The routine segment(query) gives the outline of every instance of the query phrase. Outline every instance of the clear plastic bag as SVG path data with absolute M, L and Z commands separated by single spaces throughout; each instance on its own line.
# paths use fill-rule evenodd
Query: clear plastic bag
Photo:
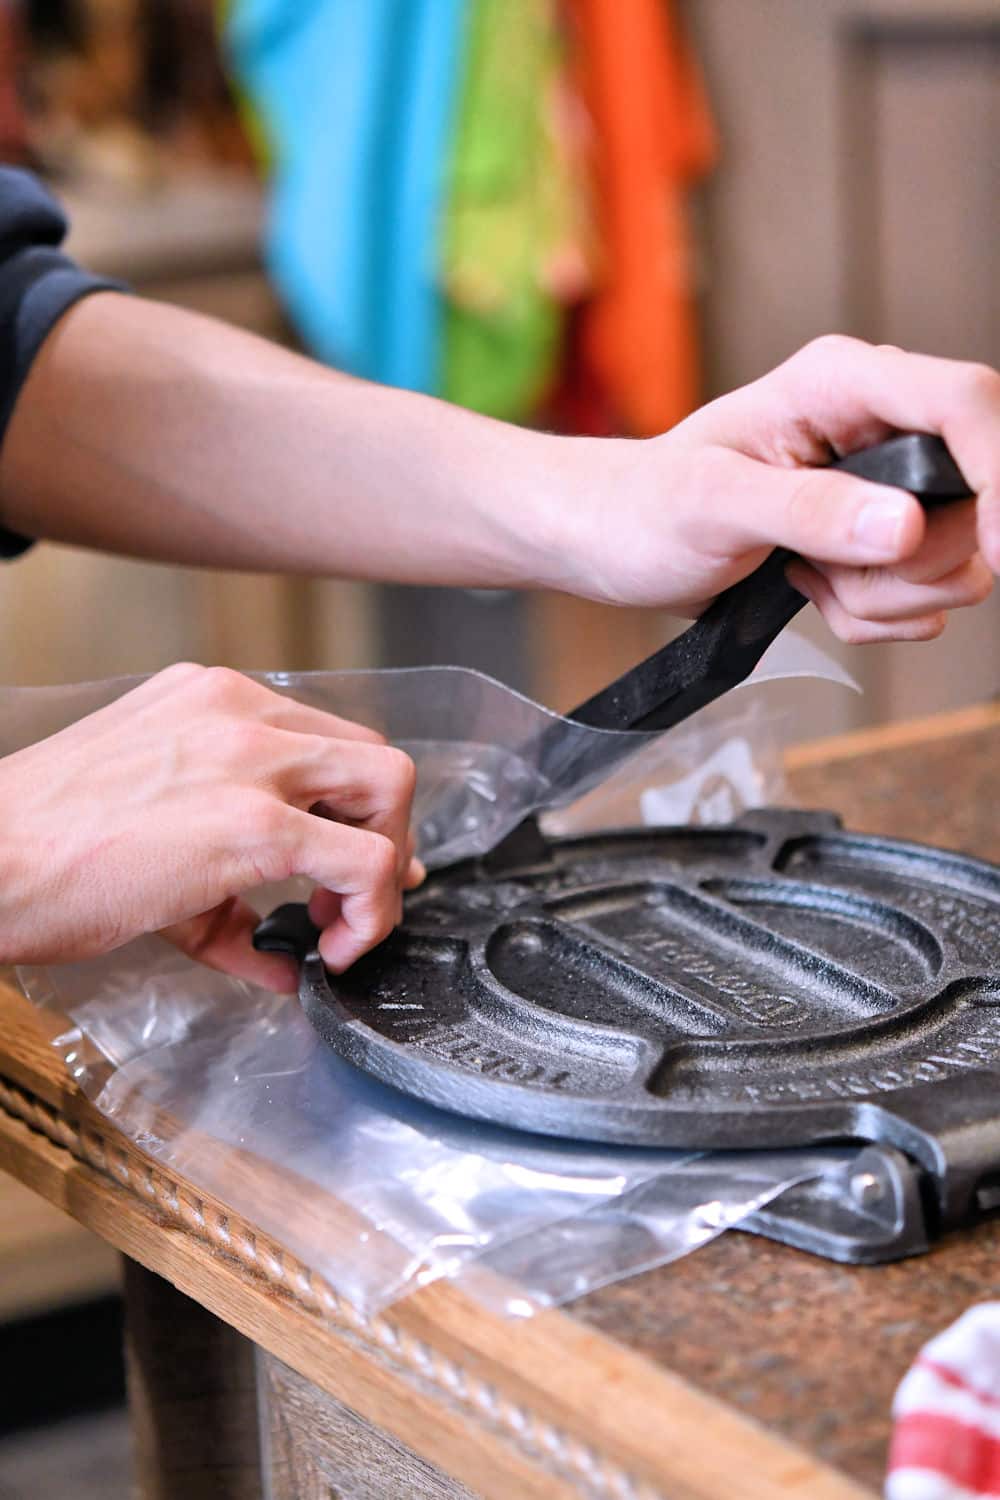
M 428 865 L 437 866 L 485 852 L 527 815 L 542 807 L 558 807 L 576 801 L 615 770 L 608 792 L 658 779 L 657 766 L 670 781 L 682 765 L 688 774 L 701 763 L 706 745 L 717 737 L 709 709 L 668 735 L 605 731 L 581 725 L 551 711 L 489 677 L 470 668 L 434 667 L 364 671 L 252 674 L 272 688 L 308 704 L 374 728 L 410 753 L 419 769 L 414 817 L 420 855 Z M 0 756 L 43 738 L 120 697 L 144 679 L 120 678 L 57 688 L 0 688 Z M 747 685 L 806 675 L 853 686 L 840 667 L 803 637 L 786 631 L 765 655 Z
M 676 1258 L 741 1220 L 791 1185 L 822 1170 L 821 1154 L 763 1153 L 702 1156 L 676 1151 L 638 1150 L 543 1138 L 461 1119 L 404 1097 L 351 1068 L 322 1045 L 293 998 L 275 996 L 195 966 L 161 940 L 150 936 L 128 946 L 128 962 L 96 959 L 22 975 L 29 998 L 65 1013 L 69 1026 L 55 1041 L 73 1078 L 104 1115 L 148 1154 L 202 1191 L 216 1195 L 315 1269 L 360 1310 L 373 1313 L 406 1292 L 475 1267 L 472 1289 L 508 1313 L 524 1315 L 640 1269 Z
M 66 1018 L 56 1044 L 80 1088 L 139 1148 L 278 1239 L 359 1308 L 372 1312 L 413 1288 L 463 1273 L 478 1292 L 518 1315 L 682 1254 L 745 1217 L 794 1183 L 828 1169 L 823 1153 L 736 1154 L 726 1157 L 624 1149 L 533 1137 L 459 1119 L 404 1098 L 355 1071 L 324 1048 L 293 999 L 275 996 L 196 965 L 156 937 L 145 937 L 99 959 L 18 971 L 28 997 Z M 417 759 L 422 853 L 436 863 L 481 852 L 540 804 L 580 797 L 621 754 L 623 737 L 576 726 L 475 672 L 431 667 L 412 671 L 268 677 L 272 687 L 380 729 Z M 551 818 L 565 826 L 620 820 L 620 807 L 650 811 L 649 794 L 682 784 L 688 814 L 719 812 L 719 796 L 699 800 L 699 770 L 708 765 L 716 786 L 720 751 L 730 744 L 728 814 L 764 799 L 776 786 L 767 718 L 753 712 L 751 698 L 740 711 L 704 715 L 670 736 L 650 736 L 603 787 Z M 122 680 L 67 689 L 6 689 L 0 751 L 28 743 L 117 697 L 134 682 Z M 819 653 L 787 638 L 767 677 L 799 673 L 844 679 Z M 262 913 L 291 892 L 264 887 L 252 897 Z

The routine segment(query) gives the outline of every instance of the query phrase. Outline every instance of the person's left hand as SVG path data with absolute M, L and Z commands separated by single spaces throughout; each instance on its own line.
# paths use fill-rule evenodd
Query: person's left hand
M 328 967 L 339 973 L 385 938 L 401 919 L 403 893 L 421 883 L 425 871 L 415 856 L 409 818 L 416 774 L 411 758 L 367 728 L 288 698 L 234 671 L 182 663 L 160 672 L 123 696 L 50 737 L 0 759 L 0 963 L 61 963 L 105 953 L 143 933 L 159 931 L 191 958 L 243 979 L 290 992 L 297 986 L 296 966 L 281 955 L 255 952 L 251 939 L 259 916 L 245 897 L 260 885 L 303 876 L 315 885 L 310 912 L 321 930 L 318 947 Z

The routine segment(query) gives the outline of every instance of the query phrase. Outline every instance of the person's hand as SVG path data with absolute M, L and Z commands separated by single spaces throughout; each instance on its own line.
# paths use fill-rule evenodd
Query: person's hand
M 112 704 L 61 732 L 0 761 L 0 961 L 60 962 L 104 953 L 145 932 L 160 930 L 184 951 L 213 967 L 282 991 L 295 989 L 292 961 L 252 950 L 251 936 L 258 917 L 241 895 L 260 884 L 302 875 L 316 883 L 311 915 L 323 928 L 319 951 L 332 969 L 342 970 L 388 934 L 400 918 L 402 891 L 418 885 L 424 873 L 414 854 L 408 825 L 416 771 L 410 758 L 367 729 L 284 697 L 232 671 L 184 664 L 169 668 Z
M 610 459 L 596 463 L 593 446 L 585 457 L 589 470 L 573 509 L 561 587 L 599 600 L 664 607 L 697 615 L 715 595 L 752 571 L 775 545 L 789 548 L 802 558 L 788 569 L 791 583 L 812 600 L 841 640 L 928 640 L 942 631 L 948 610 L 983 601 L 1000 566 L 1000 375 L 991 369 L 832 336 L 818 339 L 760 380 L 706 406 L 659 439 L 604 445 Z M 870 446 L 899 431 L 935 432 L 944 438 L 977 499 L 951 505 L 928 517 L 909 494 L 822 469 L 832 458 Z

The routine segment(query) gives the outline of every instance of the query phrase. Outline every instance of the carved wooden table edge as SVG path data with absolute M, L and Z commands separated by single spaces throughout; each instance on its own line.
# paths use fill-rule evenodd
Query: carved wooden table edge
M 519 1322 L 491 1314 L 454 1284 L 431 1287 L 370 1318 L 363 1315 L 277 1241 L 140 1152 L 76 1090 L 46 1034 L 44 1017 L 8 984 L 0 988 L 0 1166 L 316 1385 L 486 1500 L 570 1500 L 713 1500 L 722 1496 L 857 1500 L 874 1494 L 730 1405 L 567 1313 L 547 1312 Z M 1000 727 L 1000 705 L 991 704 L 794 748 L 785 759 L 790 773 Z
M 710 1500 L 722 1495 L 852 1500 L 873 1493 L 811 1459 L 807 1453 L 676 1376 L 562 1313 L 546 1312 L 518 1322 L 489 1313 L 455 1285 L 432 1286 L 369 1319 L 273 1239 L 137 1150 L 75 1090 L 29 1003 L 5 985 L 0 990 L 0 1169 L 6 1170 L 378 1427 L 486 1499 L 592 1497 L 596 1500 Z

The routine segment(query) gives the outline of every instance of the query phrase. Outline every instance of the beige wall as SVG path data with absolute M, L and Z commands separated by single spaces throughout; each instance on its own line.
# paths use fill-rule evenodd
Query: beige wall
M 706 338 L 713 393 L 753 378 L 815 335 L 833 330 L 937 353 L 1000 364 L 1000 303 L 996 252 L 1000 239 L 1000 4 L 991 0 L 692 0 L 687 8 L 703 58 L 725 145 L 724 159 L 705 201 Z M 834 699 L 811 720 L 810 732 L 929 712 L 994 695 L 1000 688 L 1000 595 L 982 609 L 955 616 L 941 640 L 931 645 L 855 648 L 840 653 L 867 690 L 861 699 Z M 814 619 L 810 633 L 828 640 Z

